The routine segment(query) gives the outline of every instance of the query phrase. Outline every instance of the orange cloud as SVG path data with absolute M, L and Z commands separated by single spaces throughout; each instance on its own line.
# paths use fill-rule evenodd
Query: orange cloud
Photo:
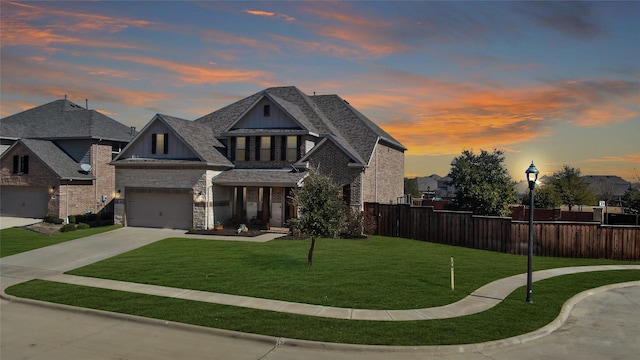
M 359 57 L 378 57 L 400 52 L 411 51 L 409 45 L 404 42 L 396 29 L 398 24 L 385 19 L 375 18 L 368 18 L 364 13 L 350 14 L 354 11 L 343 4 L 332 4 L 332 11 L 322 9 L 308 8 L 301 10 L 315 16 L 319 21 L 311 20 L 303 25 L 313 28 L 318 35 L 337 40 L 343 43 L 342 47 L 354 49 L 349 52 L 343 51 L 337 52 L 333 51 L 327 52 L 333 56 L 345 54 L 351 55 L 356 48 Z M 319 46 L 313 47 L 306 46 L 306 51 L 313 50 L 327 50 Z
M 227 68 L 218 67 L 209 65 L 203 66 L 190 65 L 167 60 L 143 56 L 124 56 L 107 54 L 103 54 L 102 57 L 120 61 L 132 62 L 161 69 L 177 77 L 179 82 L 195 85 L 208 84 L 216 84 L 226 82 L 249 82 L 264 83 L 265 79 L 272 75 L 268 72 L 257 70 L 250 70 Z M 179 83 L 173 85 L 180 85 Z
M 121 31 L 129 27 L 137 27 L 139 28 L 154 24 L 152 21 L 130 19 L 119 17 L 111 17 L 102 15 L 87 13 L 83 13 L 53 9 L 27 4 L 12 2 L 3 2 L 3 12 L 9 12 L 11 18 L 15 19 L 36 20 L 45 16 L 52 16 L 60 18 L 55 27 L 75 32 L 82 31 L 101 31 L 116 32 Z M 70 21 L 75 21 L 75 23 L 70 23 Z
M 11 2 L 3 2 L 3 20 L 1 36 L 2 46 L 22 46 L 45 47 L 50 51 L 55 49 L 49 47 L 55 44 L 63 44 L 87 47 L 100 47 L 133 49 L 138 47 L 128 44 L 97 40 L 88 36 L 88 32 L 104 32 L 115 33 L 131 27 L 144 27 L 154 23 L 148 21 L 109 17 L 101 15 L 65 11 L 26 4 Z M 49 17 L 47 27 L 45 28 L 32 24 L 45 17 Z
M 636 84 L 631 82 L 623 83 L 605 80 L 591 81 L 592 85 L 586 86 L 582 80 L 570 86 L 565 83 L 554 83 L 537 86 L 508 87 L 491 84 L 490 86 L 433 79 L 395 72 L 380 73 L 374 82 L 378 84 L 393 83 L 390 79 L 384 80 L 384 76 L 391 76 L 396 83 L 394 88 L 377 88 L 363 80 L 352 85 L 357 89 L 345 96 L 349 102 L 378 122 L 380 126 L 405 145 L 410 155 L 439 155 L 456 154 L 465 148 L 509 148 L 518 143 L 548 135 L 553 132 L 553 123 L 560 122 L 572 123 L 579 126 L 603 125 L 626 121 L 638 115 Z M 361 93 L 359 89 L 376 89 Z M 598 96 L 594 96 L 593 89 L 597 89 Z
M 587 159 L 586 162 L 614 162 L 633 163 L 638 164 L 640 167 L 640 153 L 638 154 L 628 154 L 624 156 L 604 156 L 600 158 L 595 158 Z
M 273 44 L 269 44 L 259 40 L 251 38 L 240 36 L 233 34 L 221 31 L 215 30 L 208 30 L 201 35 L 202 40 L 213 43 L 221 44 L 226 45 L 232 45 L 236 46 L 239 45 L 251 48 L 258 49 L 262 49 L 271 51 L 275 51 L 279 52 L 279 50 L 274 48 Z
M 284 45 L 297 48 L 304 52 L 311 53 L 320 53 L 330 55 L 330 56 L 341 57 L 355 56 L 360 57 L 364 56 L 362 52 L 352 47 L 342 46 L 326 42 L 301 40 L 289 37 L 279 35 L 271 34 L 271 37 L 279 41 Z
M 287 21 L 293 21 L 297 20 L 295 18 L 285 14 L 270 12 L 271 11 L 255 10 L 245 10 L 244 12 L 251 15 L 259 16 L 274 17 L 278 17 L 283 19 Z

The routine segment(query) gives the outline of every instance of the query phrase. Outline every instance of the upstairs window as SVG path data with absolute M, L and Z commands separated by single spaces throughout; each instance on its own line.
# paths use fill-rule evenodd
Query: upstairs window
M 152 148 L 151 150 L 152 154 L 168 154 L 168 133 L 155 133 L 157 134 L 152 134 Z
M 296 161 L 297 159 L 298 143 L 298 137 L 296 136 L 287 136 L 287 161 Z
M 263 116 L 266 117 L 270 117 L 270 105 L 264 105 L 263 110 Z
M 245 160 L 245 161 L 249 160 L 249 152 L 247 148 L 248 146 L 247 138 L 245 137 L 237 137 L 236 140 L 235 159 L 238 160 Z
M 267 161 L 271 161 L 272 159 L 272 141 L 271 137 L 260 137 L 260 155 L 259 160 Z
M 13 158 L 13 174 L 28 174 L 29 172 L 29 156 L 27 155 L 14 155 Z

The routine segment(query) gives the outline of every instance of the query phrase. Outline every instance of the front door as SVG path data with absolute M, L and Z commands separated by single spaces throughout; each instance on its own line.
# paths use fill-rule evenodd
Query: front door
M 271 226 L 280 227 L 284 226 L 283 225 L 282 218 L 283 207 L 282 209 L 282 203 L 278 202 L 274 202 L 271 206 L 271 218 L 270 222 Z

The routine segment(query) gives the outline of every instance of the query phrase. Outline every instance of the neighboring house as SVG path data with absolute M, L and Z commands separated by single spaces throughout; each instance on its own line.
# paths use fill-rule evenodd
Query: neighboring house
M 0 119 L 0 137 L 3 146 L 0 158 L 0 215 L 7 216 L 42 218 L 49 213 L 65 219 L 70 215 L 112 212 L 110 206 L 114 196 L 115 170 L 109 163 L 132 137 L 132 129 L 94 110 L 88 110 L 65 99 L 55 101 Z
M 587 175 L 582 177 L 585 182 L 592 191 L 598 196 L 598 200 L 603 201 L 607 201 L 607 205 L 612 206 L 622 206 L 622 198 L 627 190 L 630 188 L 631 184 L 618 176 L 610 175 Z
M 289 218 L 297 217 L 297 210 L 289 200 L 291 190 L 303 186 L 308 166 L 316 166 L 342 186 L 342 199 L 353 209 L 362 209 L 364 202 L 394 202 L 403 195 L 404 146 L 336 95 L 307 96 L 295 87 L 277 87 L 266 89 L 193 121 L 157 114 L 142 130 L 112 163 L 116 168 L 116 221 L 131 226 L 186 228 L 213 228 L 216 222 L 278 227 L 284 226 Z
M 455 187 L 450 184 L 452 180 L 449 176 L 442 177 L 436 174 L 424 177 L 417 177 L 416 180 L 418 189 L 422 194 L 423 198 L 428 199 L 449 199 L 455 197 Z

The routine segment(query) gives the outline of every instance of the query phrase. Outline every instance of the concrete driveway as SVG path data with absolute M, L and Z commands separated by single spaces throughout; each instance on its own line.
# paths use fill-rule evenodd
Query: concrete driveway
M 18 227 L 25 226 L 41 222 L 43 221 L 43 219 L 29 218 L 10 217 L 0 216 L 0 229 L 4 229 L 14 227 Z

